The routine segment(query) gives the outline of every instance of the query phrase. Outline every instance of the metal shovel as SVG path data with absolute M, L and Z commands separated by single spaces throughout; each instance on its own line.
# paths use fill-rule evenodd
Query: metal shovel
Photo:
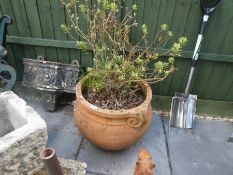
M 201 46 L 201 41 L 202 43 L 204 29 L 209 17 L 210 13 L 212 13 L 215 9 L 221 0 L 201 0 L 201 6 L 203 15 L 202 18 L 201 25 L 196 43 L 196 44 L 192 58 L 190 71 L 189 74 L 188 80 L 186 84 L 185 92 L 183 93 L 178 93 L 176 92 L 174 97 L 172 99 L 170 115 L 169 125 L 169 129 L 170 131 L 170 127 L 185 128 L 193 128 L 194 126 L 196 107 L 197 95 L 195 95 L 189 94 L 190 87 L 192 80 L 197 61 L 198 60 Z

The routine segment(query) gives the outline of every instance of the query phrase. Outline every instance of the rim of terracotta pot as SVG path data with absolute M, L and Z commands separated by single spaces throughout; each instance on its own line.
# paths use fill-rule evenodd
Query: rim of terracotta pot
M 145 113 L 147 109 L 148 105 L 151 105 L 152 95 L 152 91 L 150 86 L 145 80 L 139 81 L 139 83 L 143 89 L 143 90 L 145 94 L 146 98 L 143 103 L 136 107 L 128 109 L 116 110 L 103 109 L 92 104 L 85 99 L 82 94 L 82 88 L 83 90 L 82 84 L 88 77 L 89 76 L 85 76 L 77 83 L 76 88 L 76 97 L 82 105 L 82 107 L 85 107 L 92 111 L 97 115 L 97 114 L 101 116 L 101 114 L 105 114 L 104 117 L 107 118 L 125 118 L 127 115 L 127 119 L 128 118 L 130 114 Z

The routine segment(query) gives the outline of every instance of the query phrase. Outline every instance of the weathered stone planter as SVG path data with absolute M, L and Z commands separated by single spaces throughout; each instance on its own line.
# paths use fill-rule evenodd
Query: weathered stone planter
M 85 162 L 81 162 L 74 160 L 64 159 L 60 158 L 58 159 L 62 169 L 64 175 L 84 175 L 86 174 L 86 170 L 87 166 Z M 45 169 L 44 168 L 42 169 L 34 175 L 48 175 Z
M 24 58 L 23 62 L 24 64 L 24 75 L 22 85 L 28 87 L 32 87 L 36 89 L 41 91 L 41 94 L 45 109 L 50 111 L 54 111 L 56 109 L 59 97 L 60 96 L 64 93 L 75 93 L 75 87 L 78 80 L 79 69 L 79 65 L 78 61 L 74 60 L 71 64 L 58 63 L 58 62 L 45 61 L 43 57 L 40 56 L 36 59 L 32 59 Z
M 25 101 L 21 99 L 11 91 L 0 93 L 0 175 L 20 175 L 33 174 L 38 171 L 44 166 L 38 155 L 40 150 L 44 147 L 47 141 L 47 127 L 43 119 L 30 107 L 26 105 Z

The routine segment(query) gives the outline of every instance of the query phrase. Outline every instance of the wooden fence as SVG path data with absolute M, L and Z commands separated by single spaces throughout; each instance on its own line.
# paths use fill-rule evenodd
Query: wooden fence
M 68 63 L 74 59 L 78 59 L 82 65 L 89 66 L 92 61 L 92 52 L 85 53 L 75 48 L 74 44 L 68 36 L 61 31 L 60 25 L 68 22 L 64 9 L 58 0 L 0 0 L 0 15 L 8 15 L 13 17 L 14 21 L 13 25 L 9 27 L 8 48 L 10 54 L 9 63 L 18 69 L 19 80 L 22 77 L 23 68 L 22 59 L 24 57 L 34 58 L 38 55 L 44 55 L 48 60 Z M 232 107 L 233 97 L 233 15 L 232 11 L 233 7 L 233 0 L 224 0 L 217 9 L 211 16 L 207 25 L 202 46 L 202 51 L 194 78 L 192 89 L 192 93 L 198 95 L 198 98 L 207 100 L 222 101 Z M 130 6 L 135 2 L 138 6 L 138 11 L 137 20 L 140 25 L 144 23 L 149 26 L 149 31 L 154 35 L 162 23 L 167 23 L 175 35 L 174 40 L 179 36 L 184 35 L 190 40 L 182 56 L 176 59 L 175 65 L 178 70 L 164 81 L 153 86 L 153 91 L 155 95 L 164 96 L 173 96 L 176 91 L 183 91 L 187 79 L 189 63 L 191 59 L 197 36 L 201 17 L 200 0 L 124 0 L 124 6 Z M 135 29 L 132 33 L 132 39 L 136 39 L 140 31 Z

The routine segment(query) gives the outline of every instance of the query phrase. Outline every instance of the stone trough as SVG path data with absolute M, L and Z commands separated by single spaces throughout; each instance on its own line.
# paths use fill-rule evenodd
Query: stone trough
M 86 170 L 87 166 L 85 162 L 81 162 L 74 160 L 59 158 L 58 158 L 60 165 L 62 169 L 64 175 L 86 175 Z M 42 168 L 40 171 L 35 174 L 36 175 L 48 175 L 47 170 L 46 172 L 45 168 Z M 89 175 L 93 175 L 95 174 L 91 174 Z
M 47 128 L 46 124 L 42 118 L 30 107 L 26 105 L 25 101 L 18 97 L 17 95 L 10 91 L 0 93 L 0 175 L 21 175 L 33 174 L 39 171 L 43 166 L 43 164 L 38 155 L 40 150 L 46 145 L 47 139 Z

